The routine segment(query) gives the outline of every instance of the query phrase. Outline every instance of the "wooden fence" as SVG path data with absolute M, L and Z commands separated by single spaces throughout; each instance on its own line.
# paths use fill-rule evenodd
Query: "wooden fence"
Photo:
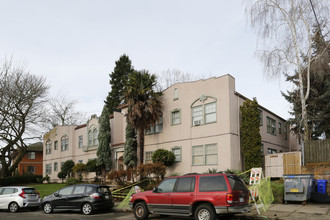
M 328 140 L 323 140 L 309 141 L 305 144 L 304 153 L 305 163 L 306 165 L 311 164 L 316 164 L 314 163 L 323 164 L 330 164 L 330 139 L 326 139 Z
M 282 177 L 284 173 L 285 174 L 301 174 L 301 152 L 286 152 L 288 153 L 284 153 L 270 154 L 265 156 L 265 176 L 268 177 Z

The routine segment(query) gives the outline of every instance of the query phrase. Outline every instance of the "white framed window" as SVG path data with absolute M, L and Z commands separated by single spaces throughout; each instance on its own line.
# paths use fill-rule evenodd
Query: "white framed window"
M 58 163 L 56 162 L 54 162 L 54 171 L 58 171 Z
M 178 90 L 176 87 L 174 90 L 174 98 L 172 99 L 176 100 L 180 99 L 178 97 Z
M 93 142 L 93 135 L 92 130 L 89 130 L 88 135 L 88 145 L 91 146 L 92 146 Z
M 259 113 L 259 120 L 260 126 L 263 126 L 263 114 L 262 110 L 258 109 Z
M 61 140 L 61 151 L 65 151 L 68 150 L 68 137 L 65 135 L 64 135 Z
M 216 102 L 212 102 L 214 103 L 209 103 L 204 105 L 205 118 L 205 122 L 206 124 L 216 122 Z
M 181 160 L 182 155 L 181 157 L 182 153 L 182 148 L 180 147 L 174 147 L 171 149 L 175 157 L 175 162 L 181 162 L 182 158 Z
M 54 143 L 54 150 L 57 150 L 58 148 L 58 143 L 57 139 Z
M 176 125 L 181 123 L 181 111 L 177 109 L 171 112 L 171 125 Z
M 35 159 L 36 157 L 35 152 L 28 152 L 28 159 Z
M 198 126 L 203 124 L 207 124 L 216 122 L 217 115 L 216 112 L 217 112 L 216 107 L 216 102 L 211 102 L 213 103 L 208 103 L 206 104 L 193 107 L 192 108 L 192 126 Z
M 218 163 L 218 151 L 217 144 L 207 144 L 205 145 L 201 145 L 193 146 L 192 149 L 192 164 L 193 166 L 210 165 L 217 165 Z
M 28 166 L 28 168 L 27 172 L 30 174 L 36 173 L 35 172 L 35 166 Z
M 78 137 L 78 148 L 82 148 L 83 146 L 83 136 L 82 135 Z
M 278 129 L 280 135 L 282 132 L 282 125 L 280 121 L 278 124 Z
M 145 164 L 151 164 L 152 163 L 152 159 L 153 151 L 148 151 L 146 152 L 145 153 Z
M 46 164 L 46 175 L 53 173 L 52 172 L 52 164 Z
M 83 160 L 78 160 L 78 163 L 83 163 Z
M 277 153 L 277 150 L 276 149 L 268 148 L 267 153 L 269 154 L 273 154 Z
M 276 135 L 276 121 L 273 119 L 269 117 L 267 117 L 267 133 L 274 135 Z
M 288 136 L 287 132 L 288 134 L 287 130 L 287 126 L 284 126 L 284 139 L 287 140 L 288 138 L 288 137 L 287 134 Z M 301 140 L 299 137 L 299 142 Z
M 51 154 L 51 142 L 49 139 L 46 143 L 46 155 Z

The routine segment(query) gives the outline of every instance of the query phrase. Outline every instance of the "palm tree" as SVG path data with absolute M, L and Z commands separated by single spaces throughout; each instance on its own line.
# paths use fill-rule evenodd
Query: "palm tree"
M 144 149 L 144 132 L 157 122 L 161 114 L 162 104 L 159 98 L 162 96 L 162 92 L 158 92 L 154 91 L 156 83 L 156 76 L 148 73 L 148 71 L 143 70 L 141 71 L 135 71 L 130 74 L 128 79 L 124 97 L 126 102 L 128 105 L 128 110 L 127 117 L 130 124 L 137 130 L 138 138 L 138 146 L 140 150 L 140 154 L 139 157 L 140 163 L 143 163 Z

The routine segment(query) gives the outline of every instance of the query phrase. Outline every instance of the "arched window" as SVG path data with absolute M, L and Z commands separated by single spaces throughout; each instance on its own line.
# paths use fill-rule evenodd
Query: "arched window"
M 93 143 L 94 145 L 98 145 L 98 133 L 97 129 L 94 129 L 93 132 Z
M 51 146 L 51 142 L 49 139 L 46 143 L 46 155 L 51 154 L 51 149 L 52 151 Z
M 61 142 L 61 151 L 65 151 L 68 150 L 68 138 L 65 134 L 63 137 L 62 135 Z
M 91 146 L 93 142 L 93 134 L 91 129 L 88 133 L 88 145 Z
M 217 100 L 215 97 L 207 96 L 202 95 L 202 96 L 195 101 L 191 106 L 192 124 L 192 126 L 198 126 L 204 124 L 215 123 L 217 119 Z

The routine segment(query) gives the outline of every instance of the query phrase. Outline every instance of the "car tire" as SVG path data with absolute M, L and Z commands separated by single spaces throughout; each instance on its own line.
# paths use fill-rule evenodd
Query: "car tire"
M 211 205 L 207 204 L 200 204 L 196 209 L 194 213 L 195 220 L 215 220 L 216 218 L 216 214 L 214 209 Z
M 48 202 L 43 205 L 43 209 L 44 213 L 49 214 L 53 212 L 53 208 L 52 205 Z
M 140 220 L 147 219 L 149 215 L 149 212 L 147 206 L 145 202 L 141 202 L 137 203 L 134 207 L 134 215 L 137 220 Z
M 13 213 L 14 213 L 18 212 L 19 208 L 18 204 L 15 202 L 11 202 L 8 207 L 8 210 Z
M 81 208 L 82 213 L 86 215 L 91 215 L 93 212 L 93 207 L 91 203 L 84 203 Z

